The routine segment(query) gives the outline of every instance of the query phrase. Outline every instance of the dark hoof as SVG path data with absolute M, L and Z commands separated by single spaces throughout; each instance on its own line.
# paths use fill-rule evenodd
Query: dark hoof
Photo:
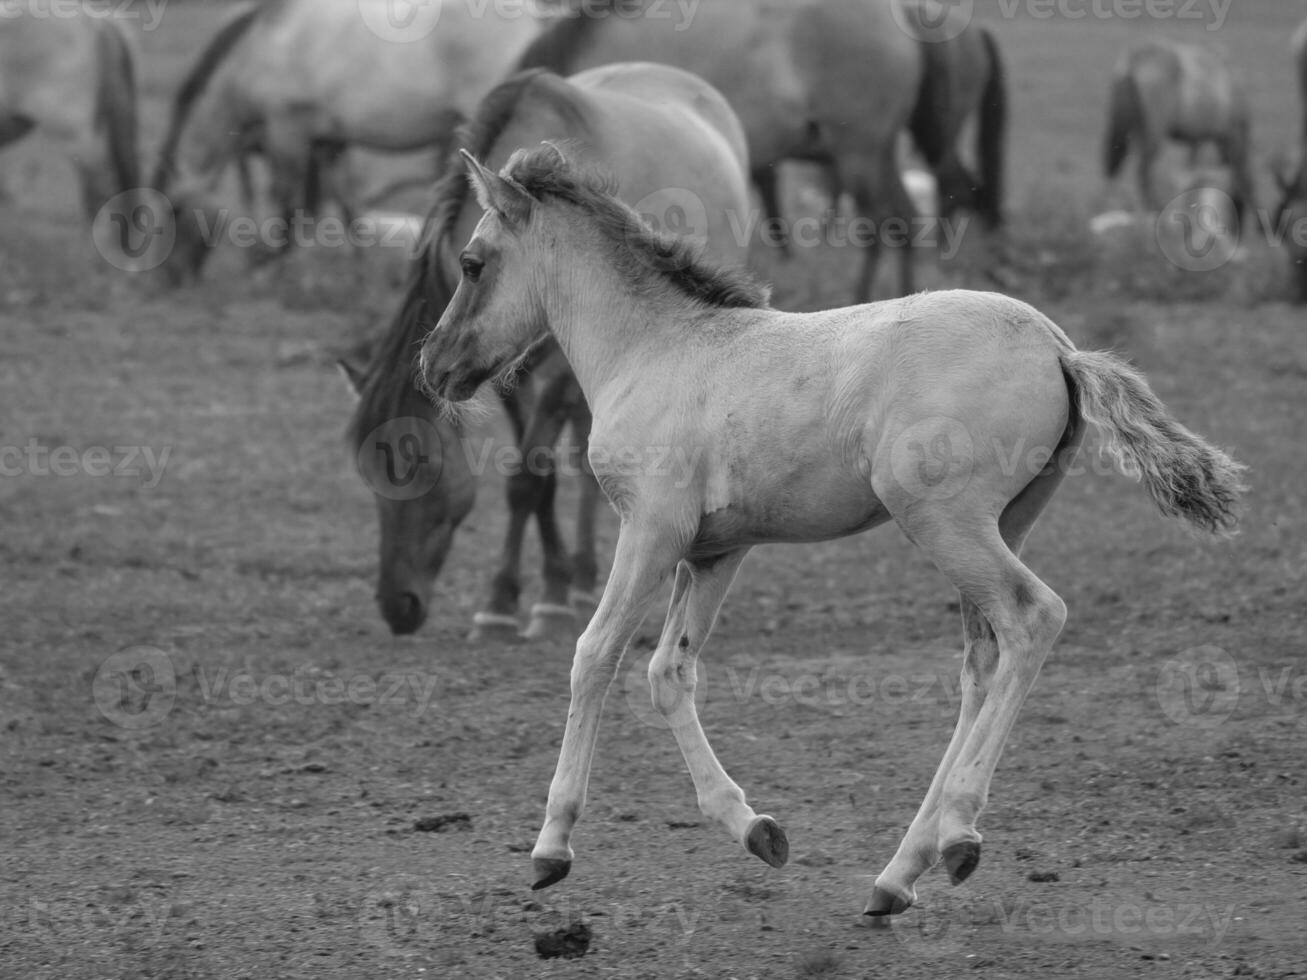
M 571 861 L 565 859 L 533 858 L 533 865 L 536 879 L 532 885 L 532 890 L 540 890 L 551 886 L 567 877 L 571 868 Z
M 952 884 L 958 885 L 965 881 L 975 870 L 980 860 L 981 847 L 978 841 L 962 841 L 946 846 L 943 853 L 944 862 Z
M 788 840 L 784 831 L 775 820 L 768 816 L 758 816 L 750 825 L 746 838 L 747 850 L 776 869 L 782 867 L 787 863 L 789 852 Z
M 875 917 L 880 917 L 900 914 L 907 910 L 912 904 L 911 898 L 875 885 L 870 899 L 864 911 L 864 915 Z

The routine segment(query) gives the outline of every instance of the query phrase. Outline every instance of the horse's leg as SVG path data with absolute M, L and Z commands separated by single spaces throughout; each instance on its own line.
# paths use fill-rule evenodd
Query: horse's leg
M 1255 184 L 1252 177 L 1249 155 L 1249 142 L 1245 134 L 1228 137 L 1222 147 L 1222 156 L 1232 175 L 1231 195 L 1235 211 L 1236 236 L 1242 237 L 1247 217 L 1255 208 Z
M 960 523 L 957 514 L 919 511 L 902 524 L 959 589 L 965 642 L 959 718 L 952 737 L 920 808 L 890 862 L 877 879 L 866 915 L 898 914 L 914 903 L 916 879 L 943 857 L 954 884 L 970 876 L 980 858 L 980 836 L 973 826 L 987 798 L 989 782 L 1015 718 L 1065 617 L 1065 605 L 1016 558 L 1031 528 L 1064 476 L 1064 466 L 1050 465 L 1004 509 L 997 527 Z M 1065 451 L 1074 451 L 1080 437 L 1079 430 L 1065 443 Z
M 285 255 L 291 248 L 300 229 L 299 220 L 310 203 L 306 197 L 313 160 L 313 143 L 307 127 L 293 118 L 280 118 L 266 122 L 265 135 L 265 150 L 271 178 L 270 193 L 277 212 L 283 224 L 275 240 L 262 242 L 254 257 L 257 262 Z
M 694 783 L 700 811 L 725 826 L 731 836 L 751 852 L 775 868 L 786 864 L 789 844 L 783 831 L 772 817 L 758 814 L 747 805 L 744 792 L 728 775 L 714 754 L 699 720 L 695 700 L 697 659 L 710 633 L 723 600 L 748 550 L 747 548 L 698 563 L 682 562 L 678 568 L 671 603 L 660 641 L 648 669 L 653 704 L 672 729 Z
M 915 290 L 914 261 L 912 242 L 917 212 L 897 167 L 895 142 L 891 141 L 868 159 L 841 158 L 836 169 L 840 184 L 851 192 L 858 215 L 871 220 L 871 227 L 860 231 L 856 237 L 863 248 L 863 265 L 854 297 L 855 304 L 872 300 L 881 247 L 887 243 L 898 249 L 900 265 L 899 295 L 909 295 Z
M 1137 161 L 1137 176 L 1141 205 L 1147 213 L 1158 213 L 1161 209 L 1161 203 L 1156 189 L 1155 172 L 1155 165 L 1162 149 L 1162 143 L 1150 133 L 1142 133 Z
M 674 567 L 686 542 L 668 527 L 634 518 L 623 521 L 615 551 L 613 567 L 597 612 L 577 642 L 571 674 L 571 700 L 557 766 L 549 791 L 545 820 L 532 853 L 535 876 L 534 889 L 544 888 L 563 879 L 570 870 L 573 853 L 569 840 L 583 808 L 603 703 L 630 639 L 649 610 L 663 581 Z
M 766 164 L 755 166 L 752 171 L 752 178 L 760 196 L 762 207 L 762 228 L 768 228 L 773 225 L 770 219 L 782 217 L 779 198 L 779 160 Z M 769 240 L 764 239 L 762 244 L 777 247 L 782 255 L 787 257 L 791 254 L 790 239 L 784 222 L 777 222 L 778 230 Z
M 593 418 L 582 396 L 574 406 L 571 418 L 574 439 L 577 445 L 581 477 L 576 528 L 576 547 L 572 556 L 572 576 L 570 598 L 573 605 L 586 614 L 592 613 L 597 604 L 598 596 L 595 591 L 598 577 L 595 525 L 601 493 L 588 461 L 588 444 Z
M 520 629 L 516 616 L 520 585 L 519 571 L 522 544 L 528 522 L 535 509 L 534 499 L 523 495 L 510 476 L 506 487 L 509 521 L 498 569 L 492 579 L 490 597 L 486 609 L 476 612 L 468 639 L 475 642 L 492 636 L 517 637 Z M 500 397 L 513 429 L 515 444 L 520 447 L 524 440 L 528 421 L 535 407 L 535 397 L 530 386 L 525 385 L 501 392 Z
M 569 591 L 572 580 L 572 566 L 558 527 L 555 506 L 557 475 L 553 458 L 553 450 L 571 413 L 568 397 L 571 389 L 578 385 L 570 372 L 561 371 L 550 383 L 542 394 L 531 425 L 522 444 L 522 464 L 518 476 L 528 487 L 524 492 L 533 498 L 543 554 L 542 574 L 544 589 L 541 601 L 532 606 L 530 622 L 523 635 L 530 640 L 555 635 L 575 638 L 576 612 L 569 602 Z

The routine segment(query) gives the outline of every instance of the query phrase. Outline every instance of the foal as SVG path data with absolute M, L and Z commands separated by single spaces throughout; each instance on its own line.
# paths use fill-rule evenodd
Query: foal
M 1213 533 L 1233 529 L 1241 466 L 1172 420 L 1139 373 L 1109 354 L 1077 351 L 1055 324 L 1026 304 L 995 294 L 952 291 L 804 315 L 768 309 L 768 294 L 741 273 L 706 267 L 682 244 L 648 230 L 635 213 L 549 149 L 516 153 L 498 176 L 465 153 L 484 215 L 461 256 L 462 281 L 420 355 L 421 376 L 438 398 L 461 402 L 552 334 L 564 349 L 593 412 L 590 456 L 596 476 L 621 519 L 612 571 L 598 609 L 577 645 L 571 677 L 571 706 L 534 860 L 537 889 L 561 880 L 571 869 L 570 833 L 582 810 L 603 700 L 626 647 L 666 577 L 675 574 L 670 610 L 649 671 L 654 704 L 670 723 L 694 781 L 700 807 L 754 854 L 776 867 L 788 859 L 787 837 L 773 817 L 756 814 L 709 747 L 694 704 L 695 662 L 745 554 L 755 543 L 833 539 L 893 520 L 926 552 L 960 592 L 965 645 L 960 717 L 938 771 L 897 852 L 874 884 L 867 914 L 902 913 L 915 899 L 914 881 L 942 858 L 954 883 L 967 879 L 979 862 L 981 838 L 975 825 L 1007 735 L 1065 618 L 1065 604 L 1016 557 L 1092 422 L 1102 429 L 1117 460 L 1142 478 L 1161 510 Z M 642 464 L 647 447 L 683 448 L 698 463 L 689 482 Z M 1019 445 L 1042 452 L 1046 464 L 1034 477 L 1002 463 Z

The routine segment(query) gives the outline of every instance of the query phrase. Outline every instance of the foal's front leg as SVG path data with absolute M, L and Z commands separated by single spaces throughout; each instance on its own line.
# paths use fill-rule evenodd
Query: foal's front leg
M 727 828 L 733 838 L 773 867 L 782 867 L 788 859 L 788 842 L 783 830 L 771 816 L 760 816 L 746 804 L 744 791 L 729 777 L 712 750 L 698 718 L 695 700 L 697 658 L 717 618 L 718 611 L 748 549 L 743 549 L 703 563 L 683 562 L 678 568 L 673 597 L 659 644 L 648 670 L 654 706 L 669 723 L 693 779 L 701 811 Z
M 624 520 L 620 529 L 611 574 L 596 613 L 578 641 L 571 674 L 571 700 L 557 767 L 550 787 L 544 823 L 532 853 L 535 876 L 534 889 L 546 888 L 567 876 L 572 862 L 571 832 L 583 809 L 603 703 L 629 640 L 645 616 L 662 582 L 678 560 L 683 544 L 668 527 Z

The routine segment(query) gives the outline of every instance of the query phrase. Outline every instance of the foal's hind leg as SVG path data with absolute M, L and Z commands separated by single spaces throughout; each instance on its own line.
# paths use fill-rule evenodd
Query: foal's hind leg
M 918 812 L 890 863 L 878 878 L 866 915 L 899 914 L 915 901 L 914 881 L 943 857 L 953 883 L 964 881 L 978 864 L 980 836 L 974 829 L 1002 743 L 1056 633 L 1036 638 L 1023 649 L 1019 642 L 1002 642 L 991 623 L 992 610 L 1016 606 L 1018 611 L 999 616 L 1000 622 L 1022 622 L 1024 607 L 1040 608 L 1060 625 L 1065 610 L 1060 600 L 1016 559 L 1032 526 L 1063 478 L 1065 454 L 1076 452 L 1080 430 L 1070 433 L 1057 456 L 1002 512 L 996 533 L 957 534 L 938 531 L 916 539 L 959 588 L 965 641 L 961 690 L 962 702 L 955 731 Z M 960 808 L 949 796 L 950 780 L 966 762 L 981 720 L 992 731 L 997 715 L 1007 723 L 984 778 L 981 793 L 969 797 Z M 990 567 L 951 572 L 936 551 L 937 547 L 951 548 L 951 562 L 971 566 L 984 553 Z M 989 695 L 1001 686 L 1009 702 L 1016 696 L 1015 706 L 991 704 Z M 927 514 L 922 521 L 930 528 L 934 523 Z M 991 593 L 991 598 L 983 602 L 979 596 Z M 1000 714 L 1010 707 L 1010 717 Z M 1027 673 L 1030 681 L 1020 687 Z
M 752 853 L 776 868 L 785 864 L 788 857 L 788 841 L 782 829 L 771 816 L 760 816 L 746 804 L 744 792 L 726 773 L 709 744 L 698 717 L 695 699 L 697 658 L 713 626 L 721 604 L 748 549 L 717 557 L 712 562 L 682 563 L 678 568 L 673 597 L 660 641 L 648 669 L 654 706 L 671 727 L 694 783 L 701 812 L 725 826 L 732 837 Z

